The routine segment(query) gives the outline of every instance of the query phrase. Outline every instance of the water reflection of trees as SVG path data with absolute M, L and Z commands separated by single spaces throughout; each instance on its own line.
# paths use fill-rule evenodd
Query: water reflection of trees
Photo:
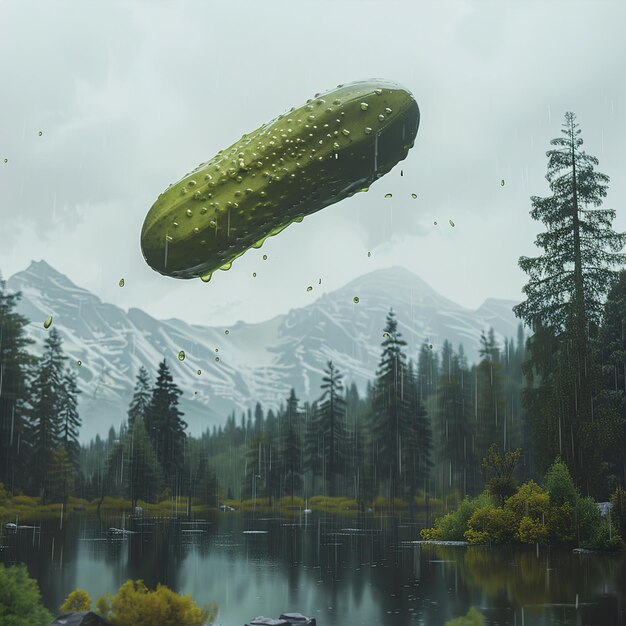
M 458 573 L 462 577 L 464 586 L 481 589 L 490 599 L 486 604 L 497 605 L 503 602 L 525 608 L 526 613 L 543 613 L 551 605 L 571 605 L 575 608 L 577 600 L 580 611 L 593 613 L 593 619 L 598 623 L 611 624 L 609 615 L 604 615 L 604 610 L 613 605 L 621 605 L 626 597 L 626 559 L 625 555 L 591 554 L 578 554 L 565 550 L 505 548 L 491 548 L 475 546 L 464 549 L 464 558 L 458 558 L 460 550 L 444 546 L 436 546 L 435 550 L 441 559 L 457 558 Z M 607 596 L 614 596 L 608 603 Z
M 141 578 L 151 588 L 160 582 L 178 591 L 196 566 L 204 578 L 211 573 L 233 581 L 230 590 L 234 598 L 244 598 L 251 587 L 267 588 L 268 573 L 290 608 L 306 611 L 315 607 L 300 605 L 305 599 L 324 611 L 331 605 L 333 614 L 341 615 L 370 606 L 372 623 L 412 623 L 418 615 L 424 623 L 441 624 L 466 612 L 470 606 L 489 607 L 485 614 L 490 622 L 508 623 L 520 622 L 522 606 L 528 616 L 542 614 L 560 616 L 569 609 L 544 605 L 574 604 L 578 593 L 581 616 L 588 616 L 587 623 L 618 624 L 620 605 L 626 604 L 626 556 L 578 555 L 570 551 L 541 549 L 538 556 L 534 549 L 428 546 L 402 542 L 417 535 L 415 529 L 406 523 L 396 524 L 390 519 L 317 515 L 277 519 L 241 514 L 219 514 L 208 524 L 196 527 L 207 532 L 185 533 L 191 527 L 174 520 L 146 520 L 147 526 L 130 526 L 137 533 L 120 540 L 104 540 L 108 526 L 121 526 L 121 521 L 103 521 L 76 517 L 65 521 L 62 530 L 56 522 L 43 529 L 40 543 L 25 536 L 11 547 L 11 559 L 26 561 L 32 574 L 40 581 L 45 603 L 55 609 L 69 591 L 88 582 L 77 579 L 78 561 L 88 553 L 90 560 L 103 561 L 119 585 L 128 578 Z M 266 530 L 267 534 L 243 534 L 243 530 Z M 55 542 L 55 557 L 51 557 L 53 537 Z M 219 562 L 219 573 L 212 565 Z M 220 604 L 221 597 L 210 598 Z

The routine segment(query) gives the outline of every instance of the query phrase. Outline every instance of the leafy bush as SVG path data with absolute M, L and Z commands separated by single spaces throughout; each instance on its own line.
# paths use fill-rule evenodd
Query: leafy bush
M 615 551 L 621 549 L 624 545 L 622 540 L 613 523 L 609 521 L 608 517 L 605 517 L 595 528 L 590 538 L 581 541 L 581 546 L 587 549 L 596 550 L 602 550 Z
M 513 512 L 507 509 L 490 505 L 475 509 L 468 522 L 468 530 L 465 534 L 465 538 L 471 543 L 476 543 L 477 533 L 486 533 L 486 540 L 490 543 L 500 544 L 509 542 L 513 539 L 515 526 L 515 518 Z
M 626 541 L 626 492 L 623 488 L 619 487 L 612 495 L 610 500 L 612 508 L 611 513 L 611 518 L 617 530 L 623 539 Z
M 521 449 L 519 448 L 514 451 L 508 451 L 502 456 L 499 451 L 498 447 L 495 443 L 490 446 L 486 457 L 482 460 L 482 465 L 485 469 L 489 477 L 486 485 L 487 491 L 497 498 L 501 505 L 505 500 L 516 492 L 516 481 L 514 475 L 514 471 L 521 455 Z
M 550 540 L 559 543 L 569 543 L 574 542 L 576 536 L 575 517 L 575 505 L 565 502 L 558 506 L 551 506 L 548 515 L 548 524 Z
M 543 522 L 549 511 L 550 505 L 550 496 L 542 487 L 532 480 L 530 480 L 519 487 L 516 493 L 507 499 L 505 503 L 505 508 L 511 511 L 514 515 L 518 524 L 524 516 L 536 520 L 540 520 Z
M 601 521 L 601 515 L 597 504 L 593 498 L 589 497 L 581 498 L 576 502 L 576 527 L 578 540 L 581 546 L 590 541 L 591 541 Z
M 575 506 L 580 497 L 571 475 L 567 466 L 558 456 L 547 471 L 545 477 L 545 486 L 550 496 L 550 500 L 553 505 L 560 506 L 567 502 L 573 507 Z
M 484 626 L 485 624 L 484 618 L 482 614 L 477 611 L 474 607 L 470 607 L 466 615 L 447 621 L 444 626 Z
M 0 623 L 4 626 L 45 626 L 52 621 L 52 615 L 41 605 L 39 588 L 35 580 L 30 578 L 25 565 L 21 564 L 7 568 L 0 563 Z
M 107 594 L 98 598 L 96 605 L 98 610 L 104 618 L 116 626 L 174 626 L 202 626 L 214 620 L 218 609 L 215 605 L 209 605 L 202 608 L 198 607 L 190 595 L 180 595 L 163 585 L 157 585 L 156 591 L 150 591 L 141 580 L 136 581 L 128 580 L 119 589 L 115 596 Z
M 464 534 L 467 529 L 469 520 L 476 509 L 493 504 L 491 496 L 485 492 L 474 498 L 465 497 L 460 503 L 456 511 L 450 512 L 435 520 L 434 528 L 430 529 L 422 529 L 420 533 L 423 540 L 437 540 L 460 541 L 464 540 Z
M 89 611 L 91 607 L 91 599 L 89 595 L 85 590 L 78 588 L 70 593 L 60 607 L 60 611 L 64 613 L 68 613 L 84 611 Z
M 12 500 L 14 505 L 18 505 L 31 507 L 35 507 L 39 504 L 39 500 L 40 499 L 24 495 L 17 495 L 19 496 L 14 496 Z
M 516 537 L 520 542 L 530 544 L 541 543 L 545 543 L 548 537 L 548 527 L 538 519 L 525 516 L 519 522 L 516 533 Z

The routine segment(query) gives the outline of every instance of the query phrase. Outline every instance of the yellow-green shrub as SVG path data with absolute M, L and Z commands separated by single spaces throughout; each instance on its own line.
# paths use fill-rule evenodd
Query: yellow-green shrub
M 60 612 L 67 613 L 83 611 L 89 611 L 91 607 L 91 599 L 89 595 L 85 590 L 78 588 L 71 592 L 60 607 Z
M 464 534 L 468 527 L 468 522 L 474 511 L 480 507 L 491 505 L 493 501 L 490 495 L 484 492 L 475 498 L 467 497 L 460 502 L 456 511 L 450 512 L 435 520 L 434 529 L 423 529 L 420 533 L 423 539 L 428 540 L 441 539 L 451 541 L 459 541 L 464 539 Z M 434 534 L 429 531 L 438 531 Z
M 539 520 L 524 515 L 520 521 L 516 533 L 516 537 L 520 542 L 529 544 L 542 543 L 546 542 L 548 535 L 548 527 Z
M 466 540 L 470 541 L 467 534 L 470 531 L 477 531 L 482 533 L 486 533 L 487 540 L 491 543 L 501 544 L 509 542 L 513 537 L 515 525 L 515 518 L 513 512 L 507 509 L 497 507 L 491 505 L 478 508 L 473 512 L 468 522 L 468 530 L 465 535 Z M 470 537 L 476 538 L 475 534 L 470 533 Z
M 208 605 L 202 608 L 198 607 L 190 595 L 179 595 L 163 585 L 158 585 L 155 591 L 148 590 L 141 579 L 137 581 L 127 580 L 113 597 L 109 593 L 97 600 L 97 608 L 104 618 L 116 626 L 153 626 L 157 624 L 161 626 L 202 626 L 214 620 L 218 608 L 214 605 Z
M 574 508 L 568 501 L 564 501 L 561 505 L 551 505 L 548 517 L 548 524 L 550 539 L 559 543 L 569 543 L 574 541 L 576 533 L 575 524 L 575 512 Z
M 547 491 L 534 481 L 530 480 L 519 487 L 515 494 L 506 499 L 504 507 L 513 512 L 516 522 L 519 523 L 523 517 L 527 517 L 531 519 L 544 521 L 550 507 L 550 497 Z
M 444 626 L 484 626 L 485 623 L 484 618 L 474 607 L 470 607 L 466 615 L 447 621 Z

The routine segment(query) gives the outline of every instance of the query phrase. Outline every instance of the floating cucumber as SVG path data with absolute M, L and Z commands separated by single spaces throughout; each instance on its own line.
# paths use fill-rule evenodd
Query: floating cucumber
M 360 191 L 366 191 L 370 185 L 404 159 L 414 143 L 419 124 L 419 109 L 410 92 L 395 83 L 382 80 L 369 80 L 339 86 L 278 117 L 249 134 L 188 174 L 161 194 L 146 216 L 141 233 L 142 253 L 148 265 L 161 274 L 183 279 L 200 277 L 207 282 L 216 269 L 229 269 L 233 260 L 251 248 L 258 248 L 270 236 L 277 234 L 292 223 Z

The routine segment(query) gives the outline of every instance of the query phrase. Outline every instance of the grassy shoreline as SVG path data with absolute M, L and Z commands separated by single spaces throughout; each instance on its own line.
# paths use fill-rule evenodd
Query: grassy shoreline
M 56 503 L 42 504 L 40 498 L 22 495 L 6 497 L 0 504 L 0 524 L 28 522 L 58 518 L 73 513 L 83 513 L 89 515 L 133 514 L 132 501 L 123 498 L 105 497 L 100 503 L 100 499 L 89 500 L 73 497 L 69 498 L 67 504 Z M 266 512 L 279 512 L 286 515 L 302 513 L 306 509 L 328 513 L 343 514 L 368 513 L 372 514 L 389 513 L 391 509 L 387 500 L 381 497 L 362 509 L 353 498 L 342 497 L 314 496 L 307 499 L 289 496 L 278 499 L 273 499 L 271 505 L 268 498 L 259 498 L 242 500 L 220 499 L 219 504 L 231 507 L 236 511 L 247 512 L 261 511 Z M 138 502 L 146 516 L 183 516 L 188 514 L 188 502 L 186 496 L 155 503 Z M 441 514 L 444 508 L 441 500 L 417 497 L 410 512 L 424 514 L 431 517 Z M 209 505 L 196 499 L 191 499 L 191 514 L 195 516 L 218 512 L 218 505 Z M 395 512 L 403 514 L 410 513 L 407 500 L 395 499 Z

